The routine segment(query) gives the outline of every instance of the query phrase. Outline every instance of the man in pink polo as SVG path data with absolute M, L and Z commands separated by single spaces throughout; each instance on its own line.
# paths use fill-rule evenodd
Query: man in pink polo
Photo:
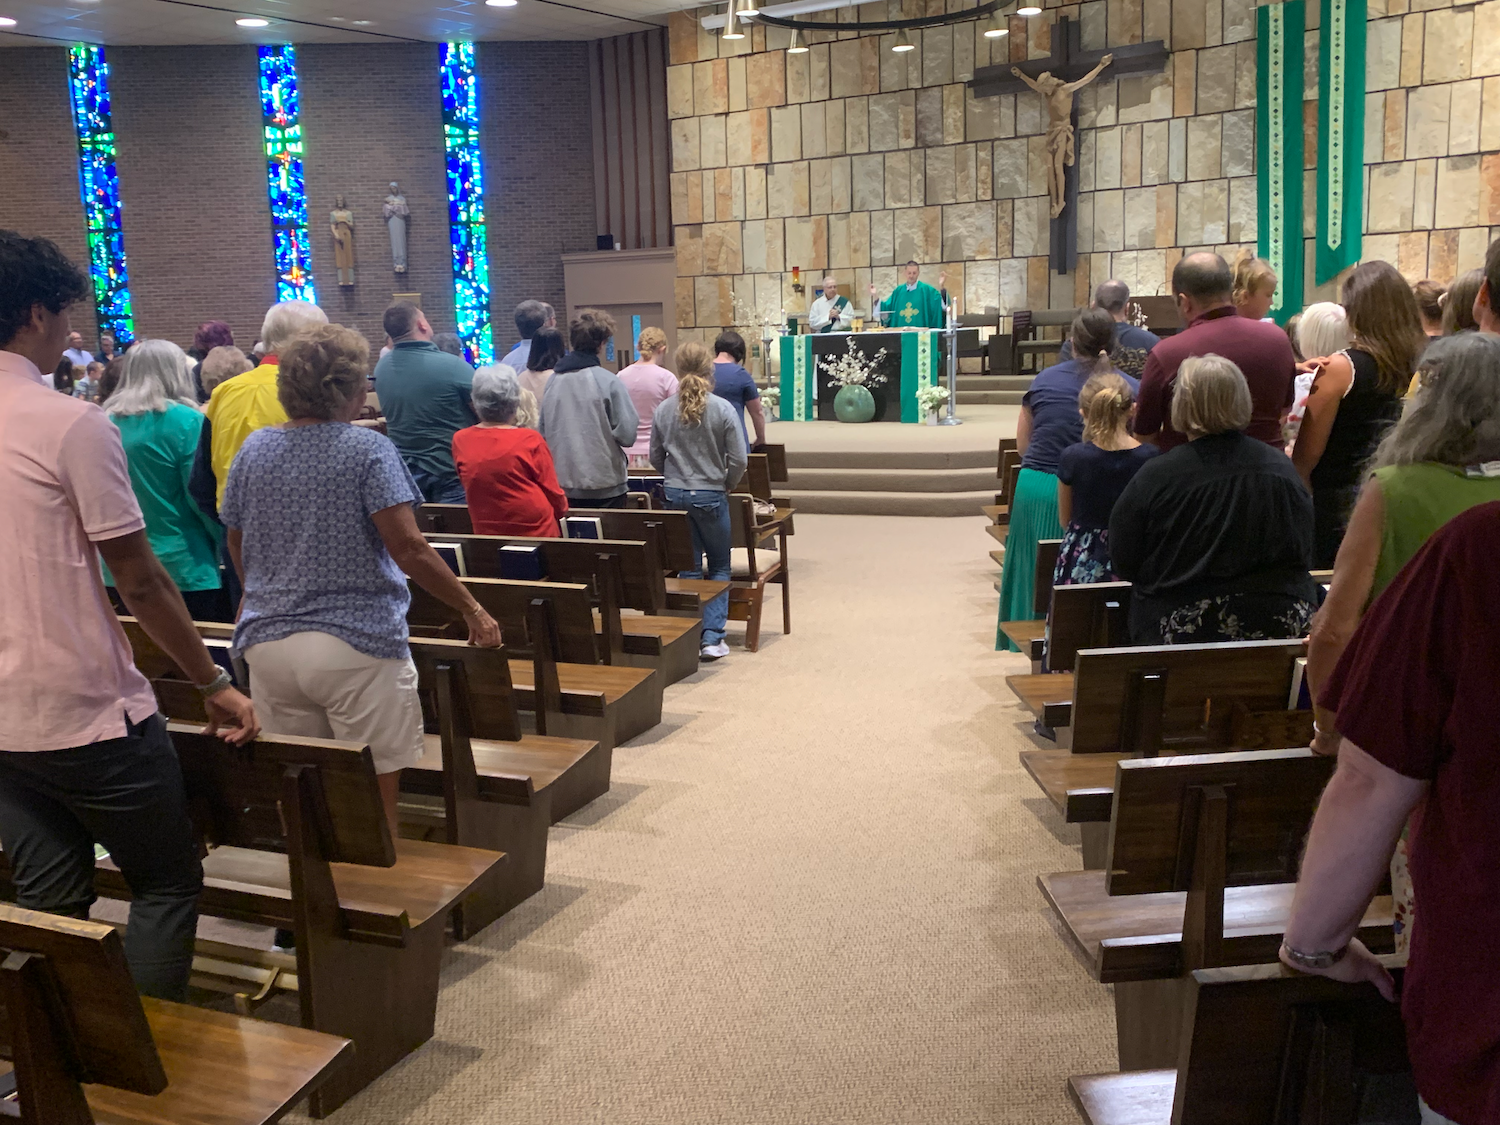
M 1276 325 L 1240 316 L 1232 300 L 1233 274 L 1223 257 L 1209 251 L 1186 255 L 1173 269 L 1172 290 L 1186 329 L 1163 339 L 1149 351 L 1141 379 L 1134 428 L 1136 434 L 1167 451 L 1188 440 L 1170 425 L 1172 395 L 1179 366 L 1190 357 L 1215 354 L 1231 360 L 1244 374 L 1252 398 L 1252 417 L 1245 434 L 1281 449 L 1283 443 L 1281 420 L 1294 401 L 1296 359 L 1286 334 Z
M 0 543 L 0 757 L 0 835 L 22 906 L 83 919 L 93 902 L 94 843 L 105 846 L 131 887 L 133 897 L 124 949 L 139 990 L 168 1000 L 186 998 L 202 874 L 190 825 L 180 768 L 149 683 L 133 666 L 130 648 L 102 587 L 100 555 L 113 572 L 119 595 L 155 642 L 198 684 L 211 718 L 209 729 L 240 745 L 259 731 L 252 706 L 213 661 L 195 630 L 179 593 L 147 542 L 142 514 L 132 490 L 119 432 L 95 405 L 48 389 L 41 374 L 56 367 L 68 339 L 68 307 L 88 294 L 87 278 L 49 241 L 0 230 Z

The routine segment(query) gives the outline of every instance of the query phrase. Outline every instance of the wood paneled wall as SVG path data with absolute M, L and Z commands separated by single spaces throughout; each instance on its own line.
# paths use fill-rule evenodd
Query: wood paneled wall
M 672 246 L 669 180 L 670 147 L 666 100 L 667 35 L 664 29 L 598 40 L 589 45 L 594 154 L 595 200 L 599 234 L 609 233 L 625 250 Z

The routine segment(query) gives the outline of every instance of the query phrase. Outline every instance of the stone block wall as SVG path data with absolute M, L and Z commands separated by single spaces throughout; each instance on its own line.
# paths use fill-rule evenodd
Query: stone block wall
M 1098 0 L 1050 6 L 1035 19 L 1011 18 L 1008 38 L 985 40 L 976 21 L 911 33 L 917 50 L 893 54 L 894 36 L 840 32 L 838 22 L 936 13 L 945 0 L 891 0 L 823 14 L 830 28 L 810 35 L 808 54 L 787 55 L 787 31 L 757 26 L 744 41 L 722 41 L 697 24 L 707 8 L 672 16 L 668 100 L 672 137 L 672 200 L 679 268 L 677 320 L 688 339 L 778 309 L 804 312 L 812 297 L 791 292 L 791 266 L 814 283 L 830 270 L 862 306 L 872 281 L 886 292 L 909 257 L 922 262 L 927 281 L 944 269 L 965 310 L 1061 307 L 1086 301 L 1093 285 L 1109 277 L 1124 278 L 1138 294 L 1165 292 L 1172 267 L 1184 253 L 1211 248 L 1231 258 L 1257 239 L 1254 0 Z M 1388 257 L 1411 277 L 1447 278 L 1477 263 L 1500 216 L 1500 157 L 1481 153 L 1500 146 L 1500 76 L 1500 17 L 1500 0 L 1465 9 L 1425 0 L 1371 0 L 1366 257 Z M 979 67 L 1048 55 L 1052 21 L 1063 14 L 1079 22 L 1086 50 L 1163 39 L 1172 54 L 1163 73 L 1111 80 L 1108 72 L 1079 94 L 1079 261 L 1072 275 L 1049 274 L 1044 105 L 1034 92 L 975 99 L 965 84 Z M 1315 200 L 1317 4 L 1308 0 L 1307 200 Z M 1308 282 L 1308 301 L 1333 292 Z

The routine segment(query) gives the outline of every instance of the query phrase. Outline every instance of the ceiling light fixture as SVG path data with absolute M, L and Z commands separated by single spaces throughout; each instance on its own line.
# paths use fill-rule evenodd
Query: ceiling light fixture
M 263 28 L 269 26 L 269 19 L 248 17 L 236 19 L 236 25 L 245 28 Z
M 740 19 L 757 17 L 760 14 L 758 0 L 740 0 L 740 6 L 737 14 Z
M 893 52 L 900 53 L 910 52 L 916 48 L 911 41 L 906 31 L 902 29 L 898 33 L 894 44 L 891 49 Z
M 810 48 L 806 45 L 801 29 L 793 29 L 791 41 L 787 49 L 789 54 L 795 54 L 808 53 Z
M 1016 9 L 1016 14 L 1028 18 L 1041 14 L 1043 8 L 1033 5 L 1024 5 Z
M 988 24 L 983 31 L 984 37 L 991 39 L 1001 38 L 1009 35 L 1008 20 L 998 12 L 993 13 Z
M 513 7 L 517 5 L 518 0 L 485 0 L 486 6 L 499 7 Z
M 726 40 L 737 40 L 745 38 L 743 27 L 737 20 L 732 5 L 721 37 Z
M 17 21 L 13 18 L 7 17 L 0 17 L 0 27 L 13 27 L 17 25 Z

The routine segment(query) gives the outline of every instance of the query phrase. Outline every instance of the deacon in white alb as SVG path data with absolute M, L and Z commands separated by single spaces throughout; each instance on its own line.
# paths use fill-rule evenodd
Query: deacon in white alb
M 839 295 L 837 281 L 832 276 L 823 278 L 822 293 L 812 304 L 809 314 L 809 324 L 813 332 L 818 333 L 838 331 L 848 331 L 851 327 L 854 310 L 847 297 Z

